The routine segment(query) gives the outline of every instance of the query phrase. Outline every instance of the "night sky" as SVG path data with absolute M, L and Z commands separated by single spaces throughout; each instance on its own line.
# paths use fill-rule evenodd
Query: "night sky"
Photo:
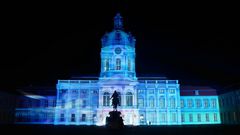
M 239 45 L 237 34 L 238 32 L 237 27 L 239 24 L 236 4 L 232 3 L 180 3 L 134 2 L 114 1 L 97 2 L 91 1 L 87 3 L 16 3 L 7 6 L 2 19 L 4 24 L 3 41 L 7 41 L 1 43 L 1 65 L 0 69 L 1 79 L 1 90 L 13 91 L 17 88 L 25 87 L 30 85 L 37 86 L 50 86 L 55 87 L 58 79 L 70 79 L 71 76 L 99 76 L 100 70 L 100 54 L 101 44 L 100 40 L 104 33 L 112 31 L 113 25 L 113 18 L 117 12 L 120 12 L 124 20 L 124 27 L 126 31 L 130 31 L 136 37 L 136 68 L 137 76 L 165 76 L 169 79 L 178 79 L 182 85 L 206 85 L 222 89 L 227 86 L 240 82 Z

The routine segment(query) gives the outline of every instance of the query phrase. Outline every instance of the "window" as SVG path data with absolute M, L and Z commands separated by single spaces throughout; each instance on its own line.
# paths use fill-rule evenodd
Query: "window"
M 140 118 L 140 122 L 143 123 L 144 121 L 144 115 L 142 113 L 139 118 Z
M 76 104 L 76 100 L 72 100 L 72 108 L 75 108 Z
M 71 114 L 71 122 L 75 122 L 75 114 Z
M 188 102 L 188 106 L 189 108 L 193 107 L 193 104 L 191 99 L 188 99 L 187 102 Z
M 67 90 L 65 89 L 60 89 L 59 92 L 59 96 L 60 98 L 64 96 L 67 92 Z
M 173 94 L 174 92 L 175 94 L 175 89 L 169 89 L 169 93 Z
M 82 107 L 85 108 L 87 106 L 87 102 L 88 101 L 84 100 L 83 101 Z
M 211 103 L 213 108 L 216 108 L 216 99 L 212 99 L 211 102 L 213 103 Z
M 116 60 L 116 70 L 121 70 L 121 60 L 122 59 L 118 58 Z
M 64 114 L 60 114 L 60 121 L 63 122 L 64 120 Z
M 75 95 L 77 95 L 78 91 L 76 90 L 72 90 L 72 93 Z
M 129 57 L 128 62 L 128 71 L 131 71 L 131 61 Z
M 83 98 L 87 98 L 88 96 L 88 91 L 86 89 L 82 89 L 80 93 L 80 97 Z
M 175 108 L 175 98 L 171 97 L 170 100 L 170 106 L 171 108 Z
M 209 104 L 208 99 L 204 99 L 204 107 L 207 108 L 209 107 Z
M 201 114 L 197 114 L 197 118 L 198 122 L 201 122 Z
M 185 122 L 185 118 L 184 114 L 181 114 L 181 121 L 184 122 Z
M 172 122 L 176 122 L 176 113 L 172 113 Z
M 93 116 L 93 121 L 96 122 L 97 120 L 97 116 L 98 115 L 94 114 L 93 114 L 92 118 Z
M 53 100 L 53 107 L 56 107 L 56 100 Z
M 132 106 L 133 104 L 133 96 L 131 92 L 127 92 L 126 97 L 126 105 L 128 106 Z
M 144 90 L 140 90 L 139 88 L 138 93 L 144 93 Z
M 165 113 L 162 113 L 161 116 L 161 120 L 162 122 L 166 122 L 166 117 Z
M 105 59 L 104 71 L 108 71 L 109 69 L 109 59 Z
M 103 95 L 103 106 L 109 106 L 110 104 L 110 94 L 107 92 L 106 91 Z
M 82 119 L 80 120 L 84 122 L 85 120 L 86 122 L 86 114 L 82 114 Z
M 189 114 L 189 121 L 192 122 L 193 122 L 193 115 L 191 114 Z
M 164 108 L 165 106 L 165 101 L 164 97 L 161 97 L 160 100 L 160 108 Z
M 159 92 L 160 94 L 164 94 L 164 89 L 160 89 Z
M 206 121 L 209 122 L 209 114 L 207 112 L 206 117 Z
M 184 108 L 184 101 L 185 100 L 181 99 L 181 108 Z
M 143 107 L 144 105 L 144 99 L 141 97 L 142 98 L 138 98 L 138 105 L 139 107 Z
M 154 99 L 155 98 L 151 97 L 149 99 L 149 107 L 154 107 Z
M 154 94 L 154 89 L 148 89 L 149 94 Z
M 214 115 L 214 122 L 217 122 L 218 121 L 217 117 L 217 114 L 215 112 Z M 235 113 L 235 112 L 234 111 L 234 113 Z
M 65 100 L 62 100 L 61 104 L 61 108 L 65 108 Z
M 200 99 L 196 99 L 196 104 L 197 108 L 200 108 L 201 106 L 201 100 Z

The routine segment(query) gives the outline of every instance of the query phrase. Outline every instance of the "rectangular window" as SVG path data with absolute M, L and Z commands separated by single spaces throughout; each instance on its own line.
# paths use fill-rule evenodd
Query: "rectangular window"
M 217 114 L 215 112 L 214 115 L 214 122 L 217 122 L 218 121 L 217 117 Z
M 64 114 L 60 114 L 60 121 L 63 122 L 64 120 Z
M 181 108 L 184 108 L 184 101 L 185 100 L 181 99 Z
M 200 99 L 196 99 L 196 104 L 197 108 L 200 108 L 201 106 L 201 100 Z
M 150 89 L 148 90 L 149 94 L 154 94 L 154 89 Z
M 160 89 L 159 92 L 160 94 L 164 94 L 165 89 L 164 91 L 164 89 Z
M 216 99 L 212 99 L 211 101 L 212 103 L 212 107 L 215 108 L 216 108 Z
M 170 106 L 171 108 L 175 108 L 175 98 L 171 98 L 170 101 Z
M 109 69 L 109 59 L 107 59 L 105 60 L 104 71 L 108 71 Z
M 197 118 L 198 122 L 201 122 L 201 114 L 197 114 Z
M 131 61 L 132 60 L 128 59 L 128 71 L 131 71 Z
M 208 99 L 204 99 L 204 107 L 207 108 L 209 107 L 209 104 Z
M 56 107 L 56 100 L 53 100 L 53 107 Z
M 82 119 L 80 120 L 84 122 L 85 120 L 86 122 L 86 114 L 82 114 Z
M 193 107 L 193 104 L 191 99 L 188 99 L 187 102 L 188 102 L 188 106 L 189 108 Z
M 116 70 L 121 70 L 121 60 L 122 59 L 118 58 L 116 60 Z
M 144 106 L 144 102 L 143 98 L 138 98 L 138 105 L 139 107 L 143 107 Z
M 169 89 L 169 93 L 174 94 L 175 93 L 175 89 Z
M 62 100 L 61 104 L 61 108 L 65 108 L 65 100 Z
M 172 113 L 172 122 L 176 122 L 176 113 Z
M 165 113 L 162 113 L 161 116 L 161 122 L 166 122 L 166 117 Z
M 144 93 L 144 90 L 140 90 L 139 88 L 138 93 Z
M 207 112 L 206 117 L 206 122 L 209 122 L 209 114 Z
M 87 103 L 87 101 L 85 100 L 81 100 L 83 101 L 82 106 L 84 109 L 86 107 Z
M 185 122 L 185 118 L 184 114 L 181 114 L 181 121 L 184 122 Z
M 71 114 L 71 122 L 75 122 L 75 114 Z
M 72 108 L 75 108 L 76 104 L 76 100 L 72 100 Z
M 191 114 L 189 114 L 189 121 L 192 122 L 193 122 L 193 115 Z

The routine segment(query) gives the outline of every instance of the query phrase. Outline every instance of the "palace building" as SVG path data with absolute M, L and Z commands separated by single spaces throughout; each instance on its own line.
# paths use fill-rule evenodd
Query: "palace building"
M 114 18 L 114 27 L 112 32 L 105 34 L 101 40 L 102 45 L 101 52 L 101 70 L 99 78 L 90 79 L 82 78 L 66 80 L 58 80 L 55 92 L 48 95 L 39 93 L 37 94 L 31 94 L 27 93 L 19 98 L 19 104 L 16 109 L 16 123 L 21 124 L 44 124 L 67 125 L 105 125 L 106 118 L 112 110 L 111 101 L 110 97 L 116 89 L 120 96 L 120 106 L 118 106 L 118 111 L 121 111 L 125 126 L 126 125 L 173 125 L 196 124 L 221 124 L 218 97 L 216 90 L 208 87 L 188 86 L 180 86 L 180 82 L 177 80 L 169 80 L 164 77 L 157 77 L 153 78 L 149 77 L 137 77 L 135 69 L 135 57 L 136 59 L 135 47 L 136 39 L 130 33 L 126 33 L 123 29 L 123 21 L 121 16 L 118 13 Z

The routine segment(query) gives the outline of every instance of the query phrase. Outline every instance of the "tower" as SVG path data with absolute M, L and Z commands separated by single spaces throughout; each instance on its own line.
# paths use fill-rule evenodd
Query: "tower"
M 114 18 L 114 28 L 112 32 L 108 33 L 107 33 L 102 37 L 101 60 L 101 67 L 100 80 L 136 80 L 135 63 L 135 38 L 129 33 L 124 32 L 123 29 L 123 23 L 121 15 L 118 13 Z

